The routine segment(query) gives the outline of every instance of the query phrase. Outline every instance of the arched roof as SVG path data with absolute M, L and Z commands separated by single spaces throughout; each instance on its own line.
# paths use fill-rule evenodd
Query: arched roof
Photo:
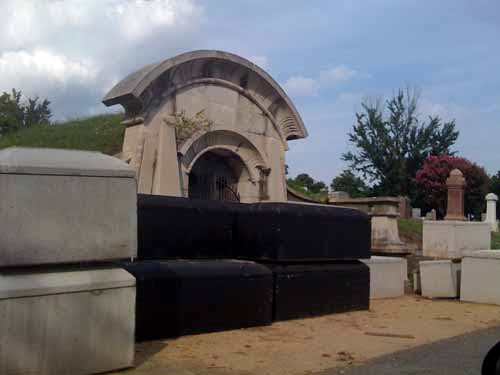
M 112 88 L 104 98 L 103 103 L 108 107 L 119 103 L 126 109 L 127 113 L 138 114 L 148 110 L 158 97 L 171 93 L 182 87 L 202 81 L 218 84 L 224 84 L 237 89 L 253 99 L 266 111 L 272 116 L 284 137 L 288 140 L 307 137 L 307 131 L 301 118 L 291 100 L 275 80 L 262 69 L 251 62 L 239 56 L 227 52 L 212 50 L 201 50 L 182 54 L 155 64 L 148 65 L 128 76 Z

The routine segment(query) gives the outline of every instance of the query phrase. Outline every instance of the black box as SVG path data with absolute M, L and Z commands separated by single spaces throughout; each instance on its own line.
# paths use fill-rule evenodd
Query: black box
M 273 277 L 271 271 L 264 266 L 252 262 L 232 260 L 172 260 L 170 261 L 141 261 L 121 265 L 136 278 L 137 284 L 136 319 L 136 337 L 138 341 L 171 337 L 182 335 L 272 324 Z
M 371 245 L 371 222 L 369 216 L 360 211 L 347 208 L 324 205 L 285 203 L 258 203 L 249 205 L 246 209 L 237 211 L 235 238 L 235 251 L 239 258 L 257 260 L 300 261 L 370 258 Z
M 209 258 L 232 258 L 233 236 L 233 230 L 235 215 L 235 211 L 240 204 L 229 202 L 203 200 L 164 196 L 146 195 L 138 194 L 138 259 Z
M 272 264 L 267 265 L 273 272 L 275 283 L 273 310 L 273 320 L 278 321 L 326 314 L 369 309 L 369 297 L 370 279 L 369 268 L 364 263 L 357 261 L 340 261 L 335 263 L 321 264 L 282 265 Z

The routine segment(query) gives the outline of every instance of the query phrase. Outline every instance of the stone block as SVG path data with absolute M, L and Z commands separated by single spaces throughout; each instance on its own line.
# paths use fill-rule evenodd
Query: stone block
M 460 288 L 460 263 L 457 263 L 450 260 L 438 260 L 434 261 L 419 261 L 422 296 L 433 298 L 454 298 L 458 297 Z
M 411 215 L 412 213 L 412 218 L 417 219 L 421 218 L 421 209 L 419 208 L 412 208 Z
M 446 220 L 442 221 L 424 221 L 423 226 L 423 256 L 445 259 L 461 259 L 463 251 L 472 250 L 490 249 L 491 243 L 490 227 L 488 223 L 477 222 L 451 221 Z
M 133 366 L 134 353 L 135 279 L 124 270 L 116 268 L 53 272 L 19 273 L 0 273 L 0 374 L 35 374 L 39 375 L 72 374 L 76 375 L 99 373 Z
M 360 260 L 370 268 L 370 297 L 371 299 L 400 297 L 404 295 L 404 283 L 407 278 L 407 262 L 405 258 L 378 256 L 372 256 L 370 259 Z
M 462 267 L 461 290 L 460 298 L 462 301 L 483 303 L 500 305 L 500 250 L 482 250 L 478 251 L 465 252 L 462 262 Z
M 0 243 L 0 266 L 13 266 L 97 261 L 135 257 L 137 250 L 137 191 L 134 171 L 124 162 L 101 153 L 63 150 L 16 148 L 10 148 L 0 151 Z

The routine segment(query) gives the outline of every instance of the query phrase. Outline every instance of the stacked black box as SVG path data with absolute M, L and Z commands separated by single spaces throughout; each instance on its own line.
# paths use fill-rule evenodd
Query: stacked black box
M 271 324 L 273 292 L 273 284 L 272 273 L 266 267 L 252 262 L 232 260 L 172 260 L 168 261 L 144 261 L 123 264 L 124 268 L 137 278 L 136 337 L 138 341 L 171 337 L 180 335 L 239 328 Z
M 148 195 L 139 195 L 138 196 L 138 259 L 164 259 L 187 258 L 195 259 L 212 258 L 233 258 L 233 231 L 235 212 L 240 205 L 228 202 L 201 200 L 175 197 Z
M 368 215 L 353 209 L 332 206 L 288 203 L 259 203 L 250 205 L 248 209 L 238 211 L 235 232 L 235 251 L 238 257 L 263 262 L 273 271 L 275 289 L 273 303 L 273 320 L 283 320 L 341 312 L 365 309 L 369 308 L 369 268 L 357 259 L 370 257 L 371 237 L 371 224 Z
M 370 258 L 371 234 L 371 225 L 370 218 L 361 211 L 347 208 L 323 205 L 287 203 L 258 203 L 249 205 L 245 210 L 238 210 L 235 231 L 235 251 L 240 258 L 265 260 L 290 261 L 320 261 L 344 259 Z
M 346 262 L 340 262 L 335 263 L 313 264 L 291 264 L 287 265 L 267 264 L 274 274 L 275 290 L 273 309 L 273 320 L 278 321 L 333 313 L 369 309 L 369 268 L 363 263 L 358 261 Z

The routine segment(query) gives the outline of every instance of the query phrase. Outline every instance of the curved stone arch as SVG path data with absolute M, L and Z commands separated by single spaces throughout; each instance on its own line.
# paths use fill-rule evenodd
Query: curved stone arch
M 268 169 L 267 163 L 253 143 L 241 134 L 233 131 L 225 130 L 217 130 L 203 133 L 191 139 L 183 145 L 179 151 L 181 157 L 180 159 L 184 172 L 189 174 L 196 161 L 204 154 L 209 151 L 217 149 L 223 149 L 231 152 L 239 157 L 247 169 L 254 183 L 260 180 L 259 171 Z
M 303 138 L 307 136 L 307 132 L 302 120 L 291 100 L 277 82 L 272 79 L 266 72 L 246 59 L 226 52 L 210 50 L 203 50 L 183 54 L 156 64 L 149 65 L 130 75 L 113 87 L 103 100 L 104 104 L 108 106 L 116 104 L 120 104 L 125 108 L 128 118 L 143 115 L 157 105 L 158 98 L 163 98 L 165 94 L 190 81 L 201 79 L 212 79 L 227 82 L 247 93 L 271 116 L 285 140 Z

